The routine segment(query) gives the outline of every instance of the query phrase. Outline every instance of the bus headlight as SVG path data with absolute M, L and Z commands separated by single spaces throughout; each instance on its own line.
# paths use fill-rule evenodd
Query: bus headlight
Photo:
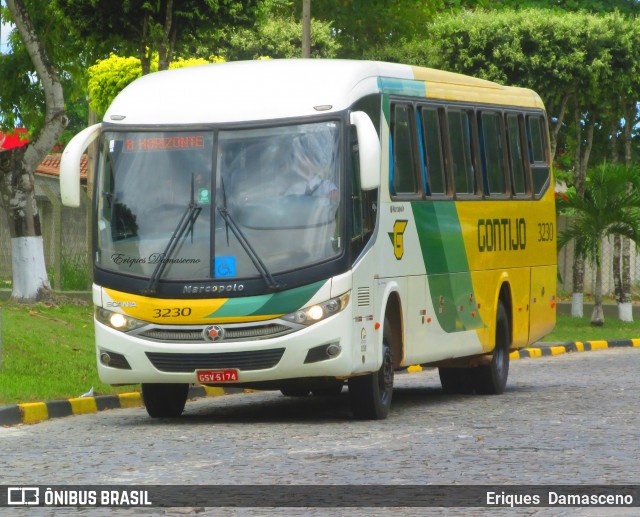
M 127 332 L 137 329 L 147 324 L 146 322 L 131 317 L 125 314 L 114 312 L 100 307 L 96 307 L 95 315 L 97 320 L 106 325 L 116 330 Z
M 342 295 L 331 299 L 322 303 L 310 306 L 284 316 L 282 318 L 291 322 L 303 325 L 310 325 L 333 315 L 343 310 L 348 305 L 350 294 L 346 293 Z

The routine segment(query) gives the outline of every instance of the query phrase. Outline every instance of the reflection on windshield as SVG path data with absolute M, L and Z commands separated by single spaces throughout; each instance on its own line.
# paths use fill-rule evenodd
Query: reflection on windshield
M 161 279 L 193 281 L 258 277 L 256 256 L 270 275 L 292 270 L 330 259 L 340 253 L 342 244 L 339 233 L 339 124 L 330 122 L 247 130 L 220 131 L 216 136 L 213 131 L 149 132 L 105 132 L 102 140 L 98 184 L 98 265 L 107 269 L 149 278 L 160 263 L 164 263 Z M 169 257 L 165 255 L 171 238 L 191 199 L 192 177 L 194 190 L 193 201 L 201 211 L 191 229 L 179 238 Z M 217 209 L 223 208 L 240 231 L 240 241 Z M 214 157 L 214 143 L 217 137 L 217 155 Z

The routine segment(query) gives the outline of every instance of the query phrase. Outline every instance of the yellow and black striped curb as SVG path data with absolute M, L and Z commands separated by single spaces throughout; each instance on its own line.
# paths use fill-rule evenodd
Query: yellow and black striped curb
M 543 346 L 525 348 L 511 352 L 510 355 L 510 360 L 517 360 L 525 358 L 535 358 L 559 355 L 574 352 L 582 352 L 612 348 L 623 347 L 640 347 L 640 339 L 630 339 L 628 340 L 619 340 L 609 341 L 599 340 L 580 342 L 579 341 L 556 344 L 546 344 Z M 419 372 L 423 369 L 419 364 L 408 368 L 408 372 Z
M 612 348 L 629 347 L 640 347 L 640 339 L 630 339 L 626 340 L 617 340 L 609 341 L 599 340 L 580 342 L 568 342 L 560 344 L 540 347 L 531 347 L 515 351 L 510 354 L 510 359 L 515 360 L 525 358 L 534 358 L 559 355 L 574 352 L 582 352 Z
M 45 402 L 22 403 L 14 405 L 0 406 L 0 426 L 5 426 L 19 424 L 30 424 L 54 418 L 91 413 L 111 409 L 139 407 L 143 406 L 141 393 L 136 392 L 113 395 L 75 398 Z M 213 388 L 201 386 L 190 386 L 189 399 L 207 396 L 216 396 L 253 391 L 240 388 Z
M 45 402 L 22 403 L 14 405 L 0 406 L 0 426 L 34 423 L 54 418 L 91 413 L 110 409 L 139 407 L 144 406 L 140 392 L 132 392 L 114 395 L 75 398 Z M 582 352 L 621 347 L 635 347 L 640 348 L 640 339 L 629 339 L 631 340 L 570 342 L 521 349 L 510 353 L 510 360 L 554 356 L 574 352 Z M 237 393 L 247 393 L 255 391 L 241 388 L 213 388 L 202 386 L 190 386 L 189 399 L 207 396 L 218 396 Z M 409 373 L 421 372 L 423 368 L 419 365 L 415 365 L 408 368 Z

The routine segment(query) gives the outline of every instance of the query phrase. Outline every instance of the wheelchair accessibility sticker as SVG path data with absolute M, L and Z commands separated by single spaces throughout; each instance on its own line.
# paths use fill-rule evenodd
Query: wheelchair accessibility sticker
M 214 276 L 220 278 L 236 277 L 236 256 L 221 256 L 219 257 L 215 257 L 214 266 Z

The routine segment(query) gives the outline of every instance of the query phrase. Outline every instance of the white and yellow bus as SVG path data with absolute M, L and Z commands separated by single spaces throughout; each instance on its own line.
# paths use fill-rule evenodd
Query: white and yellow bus
M 338 395 L 346 384 L 355 418 L 385 419 L 391 403 L 394 372 L 418 364 L 438 367 L 443 389 L 452 392 L 502 393 L 506 385 L 510 351 L 529 345 L 548 333 L 555 324 L 556 256 L 554 194 L 545 111 L 539 96 L 531 91 L 441 71 L 390 63 L 329 60 L 275 60 L 208 65 L 156 73 L 138 79 L 118 94 L 101 122 L 78 133 L 64 151 L 61 168 L 61 192 L 64 205 L 79 206 L 79 157 L 96 137 L 99 150 L 95 175 L 93 244 L 96 353 L 100 379 L 109 384 L 141 384 L 144 402 L 151 417 L 173 417 L 182 414 L 190 384 L 280 390 L 287 396 Z

